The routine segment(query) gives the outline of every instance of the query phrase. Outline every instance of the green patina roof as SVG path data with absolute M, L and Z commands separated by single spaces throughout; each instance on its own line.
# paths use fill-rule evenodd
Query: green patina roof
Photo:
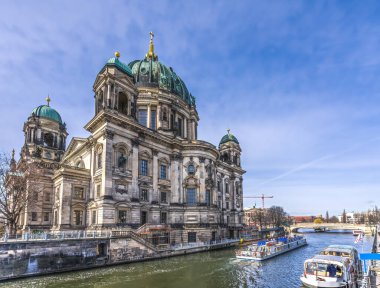
M 63 124 L 60 114 L 54 109 L 47 105 L 41 105 L 37 107 L 32 111 L 32 115 L 34 114 L 35 116 L 40 117 L 46 118 L 57 122 L 61 124 Z
M 174 71 L 171 67 L 169 68 L 157 60 L 158 59 L 150 59 L 136 60 L 129 63 L 128 65 L 131 70 L 133 75 L 135 79 L 136 85 L 146 87 L 157 87 L 159 88 L 175 94 L 185 101 L 185 102 L 191 106 L 195 105 L 195 98 L 188 90 L 184 82 Z
M 236 137 L 233 135 L 229 133 L 225 135 L 224 135 L 221 140 L 219 144 L 220 145 L 221 145 L 227 142 L 232 141 L 236 143 L 236 144 L 240 144 L 239 143 Z
M 129 76 L 133 76 L 130 67 L 126 64 L 122 62 L 116 57 L 112 57 L 107 61 L 106 65 L 115 66 L 123 72 L 129 75 Z

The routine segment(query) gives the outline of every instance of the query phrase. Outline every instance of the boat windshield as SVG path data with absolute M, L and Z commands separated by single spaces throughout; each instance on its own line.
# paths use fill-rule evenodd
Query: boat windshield
M 343 276 L 342 267 L 343 266 L 332 264 L 325 263 L 307 262 L 305 266 L 305 273 L 311 275 L 326 277 L 332 277 L 339 278 Z

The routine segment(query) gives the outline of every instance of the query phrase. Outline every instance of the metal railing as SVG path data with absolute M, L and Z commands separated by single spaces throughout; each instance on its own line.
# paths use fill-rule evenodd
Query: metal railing
M 113 231 L 66 231 L 62 232 L 53 232 L 31 233 L 25 233 L 21 234 L 9 235 L 6 232 L 0 240 L 0 242 L 29 241 L 57 240 L 72 239 L 79 239 L 102 238 L 109 238 L 113 236 Z
M 180 250 L 192 248 L 203 247 L 210 247 L 222 244 L 225 244 L 236 243 L 240 241 L 241 240 L 237 238 L 235 239 L 224 239 L 212 241 L 204 242 L 198 242 L 183 244 L 179 244 L 171 245 L 171 249 L 174 250 Z

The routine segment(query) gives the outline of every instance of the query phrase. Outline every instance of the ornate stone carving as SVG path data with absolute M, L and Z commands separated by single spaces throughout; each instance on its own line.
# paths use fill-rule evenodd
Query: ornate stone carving
M 113 132 L 107 129 L 105 129 L 103 133 L 104 140 L 105 139 L 113 140 L 114 134 Z
M 159 152 L 159 151 L 153 148 L 151 149 L 152 153 L 153 156 L 157 156 Z
M 132 139 L 131 142 L 133 147 L 138 147 L 140 143 L 139 139 Z
M 170 157 L 171 160 L 174 161 L 179 161 L 183 159 L 183 157 L 181 153 L 177 153 L 179 154 L 172 154 Z
M 200 163 L 205 163 L 205 159 L 207 158 L 200 156 L 199 159 Z

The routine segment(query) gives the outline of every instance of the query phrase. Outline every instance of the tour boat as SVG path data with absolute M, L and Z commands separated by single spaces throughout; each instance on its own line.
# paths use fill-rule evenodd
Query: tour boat
M 356 229 L 352 231 L 353 236 L 357 236 L 361 234 L 363 235 L 366 233 L 362 230 L 360 229 Z
M 356 276 L 352 273 L 350 268 L 351 266 L 347 265 L 344 258 L 339 256 L 321 255 L 315 255 L 314 258 L 306 260 L 304 264 L 304 272 L 300 279 L 303 284 L 307 287 L 319 287 L 323 288 L 338 287 L 354 288 L 356 284 Z
M 250 245 L 240 250 L 236 251 L 236 257 L 239 259 L 245 259 L 249 260 L 262 261 L 271 258 L 298 248 L 303 246 L 307 244 L 306 239 L 302 236 L 296 236 L 294 237 L 285 237 L 279 238 L 275 240 L 269 241 L 260 241 L 256 244 Z
M 341 287 L 352 288 L 357 287 L 358 276 L 361 272 L 361 264 L 359 259 L 357 250 L 353 246 L 345 245 L 330 245 L 319 254 L 310 259 L 307 259 L 304 264 L 304 272 L 300 279 L 303 284 L 307 287 L 319 287 L 323 288 L 334 287 Z
M 359 258 L 359 254 L 356 248 L 350 245 L 330 245 L 322 251 L 321 250 L 320 255 L 322 255 L 339 256 L 349 260 L 349 262 L 353 267 L 355 271 L 355 273 L 360 274 L 362 271 L 362 267 L 361 262 Z

